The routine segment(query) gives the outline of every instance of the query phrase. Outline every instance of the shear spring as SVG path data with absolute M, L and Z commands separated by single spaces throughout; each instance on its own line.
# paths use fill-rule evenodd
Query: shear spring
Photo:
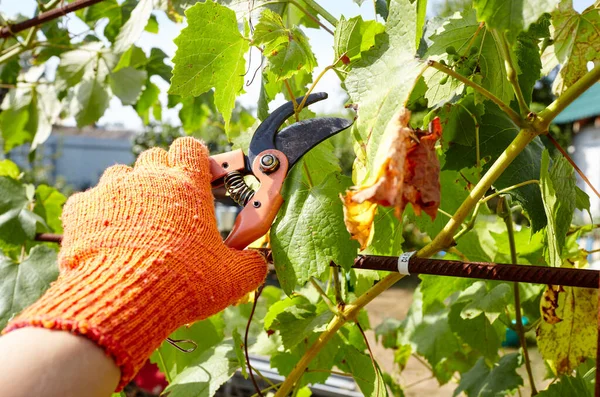
M 235 201 L 239 206 L 244 206 L 251 200 L 255 193 L 255 191 L 247 185 L 242 174 L 238 171 L 232 171 L 225 176 L 224 181 L 224 186 L 233 201 Z

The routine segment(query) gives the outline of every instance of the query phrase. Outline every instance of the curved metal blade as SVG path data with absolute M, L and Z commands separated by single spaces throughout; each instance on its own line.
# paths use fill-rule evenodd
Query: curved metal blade
M 280 131 L 275 137 L 275 148 L 281 151 L 287 156 L 290 168 L 305 154 L 320 143 L 332 136 L 348 128 L 353 124 L 353 120 L 338 118 L 318 118 L 300 121 Z
M 265 119 L 259 126 L 255 132 L 250 143 L 248 152 L 249 166 L 251 167 L 256 156 L 264 150 L 275 148 L 275 136 L 280 128 L 286 120 L 294 114 L 294 106 L 292 101 L 289 101 L 278 108 Z M 305 107 L 327 98 L 328 94 L 324 92 L 314 93 L 309 95 L 305 104 Z M 296 98 L 296 103 L 301 103 L 304 97 Z

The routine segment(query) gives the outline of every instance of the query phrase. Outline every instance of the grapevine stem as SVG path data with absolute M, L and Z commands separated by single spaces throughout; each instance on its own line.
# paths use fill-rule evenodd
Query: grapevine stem
M 342 295 L 341 286 L 339 275 L 339 271 L 337 266 L 333 266 L 332 269 L 333 273 L 333 278 L 335 294 L 337 307 L 340 307 L 342 310 L 345 305 L 345 302 Z
M 344 53 L 332 64 L 325 67 L 320 73 L 312 84 L 310 88 L 309 88 L 302 101 L 295 110 L 296 114 L 299 114 L 305 105 L 309 95 L 311 94 L 320 80 L 325 74 L 329 70 L 334 68 L 342 59 L 346 54 L 347 53 Z
M 533 121 L 537 131 L 542 132 L 547 131 L 550 124 L 556 116 L 560 113 L 579 96 L 594 84 L 600 80 L 600 64 L 595 67 L 562 93 L 558 98 L 539 113 L 536 121 Z
M 470 80 L 451 69 L 434 60 L 429 60 L 428 65 L 460 81 L 497 104 L 511 119 L 517 126 L 522 127 L 524 126 L 524 121 L 519 114 L 518 114 L 506 104 L 488 90 Z
M 531 184 L 538 184 L 539 186 L 539 180 L 528 180 L 508 187 L 500 190 L 483 198 L 480 203 L 485 203 L 493 198 L 498 196 L 499 195 L 506 193 L 517 188 Z
M 516 330 L 518 335 L 523 352 L 524 359 L 531 389 L 531 395 L 534 396 L 538 394 L 536 387 L 531 367 L 531 363 L 528 351 L 522 319 L 519 283 L 515 281 L 513 284 L 515 307 Z M 503 216 L 502 217 L 506 225 L 511 257 L 511 263 L 515 266 L 517 263 L 517 254 L 514 236 L 514 232 L 512 214 L 510 207 L 507 207 L 507 203 L 503 197 L 500 203 L 503 207 Z
M 312 8 L 321 16 L 326 20 L 332 25 L 337 28 L 338 21 L 336 18 L 314 0 L 304 0 L 304 1 L 308 6 Z
M 325 302 L 330 310 L 334 315 L 339 315 L 339 313 L 336 307 L 329 297 L 327 295 L 325 292 L 315 279 L 314 277 L 311 277 L 309 281 Z
M 496 42 L 500 43 L 500 51 L 505 61 L 505 66 L 508 80 L 512 86 L 519 105 L 520 111 L 522 116 L 526 116 L 530 111 L 519 84 L 516 69 L 514 65 L 514 61 L 511 54 L 512 52 L 505 34 L 493 29 L 491 32 Z

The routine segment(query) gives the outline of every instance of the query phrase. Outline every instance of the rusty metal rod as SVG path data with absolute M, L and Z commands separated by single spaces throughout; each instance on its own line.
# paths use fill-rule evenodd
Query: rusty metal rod
M 0 28 L 0 38 L 6 38 L 31 27 L 40 25 L 48 21 L 52 20 L 83 8 L 90 6 L 105 0 L 78 0 L 62 6 L 42 13 L 30 19 L 17 23 L 4 26 Z
M 502 264 L 482 262 L 468 262 L 462 261 L 420 258 L 413 256 L 409 260 L 408 269 L 411 274 L 424 274 L 503 281 L 509 281 L 591 288 L 598 289 L 600 280 L 598 271 L 586 269 L 560 268 L 537 266 Z M 384 256 L 360 255 L 355 260 L 353 269 L 365 269 L 398 272 L 398 257 Z M 35 240 L 42 241 L 60 243 L 62 236 L 55 234 L 38 234 Z M 272 254 L 270 249 L 258 249 L 264 254 L 268 261 L 272 264 Z
M 501 264 L 482 262 L 466 262 L 454 260 L 447 260 L 420 258 L 414 256 L 409 260 L 408 269 L 411 274 L 424 274 L 503 281 L 508 281 L 590 288 L 599 289 L 599 271 L 584 269 L 560 268 L 524 265 Z M 398 258 L 382 256 L 360 256 L 355 260 L 354 269 L 363 269 L 393 271 L 398 271 Z

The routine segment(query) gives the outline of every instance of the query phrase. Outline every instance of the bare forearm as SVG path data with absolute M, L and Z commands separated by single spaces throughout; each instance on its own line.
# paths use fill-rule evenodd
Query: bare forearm
M 56 331 L 30 327 L 13 331 L 0 338 L 0 389 L 3 395 L 9 397 L 43 396 L 50 397 L 80 396 L 107 397 L 115 390 L 120 376 L 120 371 L 110 357 L 91 341 L 64 331 Z

